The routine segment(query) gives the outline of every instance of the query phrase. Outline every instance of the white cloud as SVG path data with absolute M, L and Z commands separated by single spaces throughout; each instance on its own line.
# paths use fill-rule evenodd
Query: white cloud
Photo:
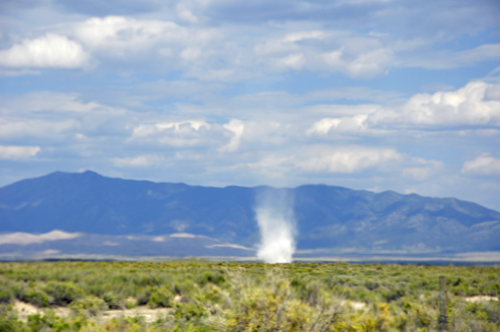
M 56 135 L 76 127 L 79 123 L 74 120 L 61 121 L 57 120 L 53 120 L 19 119 L 0 118 L 0 138 L 7 138 L 36 137 L 48 137 L 55 138 Z
M 347 71 L 350 76 L 355 77 L 371 77 L 380 75 L 385 73 L 391 62 L 393 57 L 392 52 L 388 49 L 379 48 L 365 53 L 360 54 L 358 57 L 351 62 L 347 64 Z
M 500 99 L 489 99 L 485 98 L 490 91 L 495 91 L 500 87 L 481 81 L 469 82 L 465 87 L 455 91 L 447 92 L 437 92 L 431 95 L 427 94 L 419 94 L 412 97 L 403 105 L 402 110 L 398 120 L 403 122 L 415 124 L 432 125 L 446 124 L 451 125 L 464 124 L 468 125 L 479 124 L 500 124 Z M 494 97 L 492 93 L 488 95 Z
M 404 156 L 392 149 L 357 147 L 352 147 L 329 148 L 321 147 L 309 147 L 305 153 L 298 159 L 294 161 L 295 166 L 305 171 L 312 172 L 322 172 L 324 171 L 332 173 L 351 173 L 386 164 L 389 162 L 397 162 L 402 160 Z
M 133 129 L 132 139 L 136 140 L 151 141 L 156 141 L 162 144 L 178 147 L 186 147 L 206 144 L 211 141 L 209 132 L 213 126 L 203 120 L 185 120 L 187 121 L 171 122 L 159 122 L 151 124 L 140 124 Z
M 267 40 L 263 43 L 258 44 L 254 46 L 254 51 L 256 54 L 261 56 L 271 54 L 280 53 L 297 50 L 300 48 L 296 43 L 301 41 L 308 40 L 320 40 L 324 39 L 328 37 L 328 33 L 324 31 L 298 31 L 285 34 L 285 36 L 277 38 L 271 38 Z
M 349 76 L 356 77 L 367 78 L 383 74 L 388 68 L 393 57 L 392 52 L 388 49 L 381 48 L 359 52 L 353 56 L 348 56 L 342 47 L 341 49 L 331 52 L 323 54 L 323 59 L 329 68 L 336 70 L 346 72 Z
M 21 44 L 17 44 L 6 50 L 0 51 L 0 66 L 11 67 L 62 68 L 77 68 L 84 67 L 88 62 L 90 57 L 83 49 L 81 45 L 63 36 L 50 33 L 36 39 L 24 39 Z
M 286 34 L 280 38 L 272 37 L 264 42 L 257 41 L 254 51 L 260 62 L 273 63 L 279 68 L 291 68 L 297 70 L 306 70 L 334 72 L 341 72 L 355 78 L 368 78 L 384 74 L 391 65 L 394 58 L 394 51 L 388 46 L 383 45 L 379 36 L 373 35 L 361 35 L 346 31 L 339 31 L 317 30 L 315 31 L 298 31 Z
M 229 143 L 221 148 L 220 151 L 223 152 L 233 152 L 237 150 L 238 150 L 240 143 L 241 138 L 245 130 L 245 125 L 241 120 L 233 119 L 228 123 L 223 125 L 224 128 L 230 132 L 231 132 L 231 137 Z
M 161 64 L 173 66 L 175 70 L 179 70 L 177 62 L 171 63 L 177 55 L 186 60 L 192 60 L 202 57 L 208 57 L 213 51 L 217 51 L 217 46 L 212 43 L 220 32 L 216 29 L 206 28 L 184 27 L 170 21 L 138 19 L 120 16 L 108 16 L 103 18 L 94 17 L 85 21 L 71 24 L 72 29 L 68 32 L 99 55 L 110 56 L 126 61 L 134 58 L 134 54 L 147 54 L 151 57 L 156 53 L 164 56 L 168 62 Z M 189 12 L 181 6 L 178 12 L 186 20 L 194 22 L 197 18 L 189 16 Z M 145 59 L 141 56 L 140 60 Z
M 487 175 L 500 175 L 500 160 L 493 157 L 488 154 L 484 154 L 479 156 L 475 159 L 470 161 L 465 162 L 462 168 L 462 173 L 466 174 Z
M 468 50 L 458 53 L 456 57 L 458 61 L 465 63 L 472 63 L 494 58 L 500 58 L 500 43 L 495 44 L 485 44 L 477 47 L 473 49 Z
M 176 233 L 169 235 L 172 238 L 195 238 L 200 236 L 198 236 L 193 234 L 187 233 Z
M 350 117 L 334 118 L 324 118 L 316 122 L 308 129 L 307 134 L 310 135 L 316 134 L 325 135 L 331 132 L 361 132 L 367 129 L 366 119 L 368 118 L 368 114 L 361 114 Z
M 198 18 L 183 4 L 182 3 L 178 3 L 176 7 L 176 12 L 178 17 L 182 20 L 191 23 L 196 23 L 198 22 Z
M 112 107 L 95 102 L 81 102 L 80 95 L 46 92 L 9 96 L 4 99 L 0 111 L 0 138 L 23 138 L 34 137 L 47 139 L 51 141 L 56 141 L 62 139 L 70 139 L 67 143 L 72 142 L 76 134 L 81 134 L 90 137 L 106 133 L 107 136 L 116 135 L 122 135 L 129 132 L 127 128 L 128 123 L 137 121 L 133 116 L 123 117 L 127 114 L 131 115 L 128 110 Z
M 220 248 L 218 247 L 227 248 L 238 249 L 252 251 L 256 251 L 255 249 L 235 244 L 225 243 L 223 244 L 217 244 L 205 246 L 207 248 Z
M 245 164 L 240 164 L 239 167 L 247 167 L 257 172 L 273 178 L 278 177 L 286 177 L 294 173 L 353 173 L 372 168 L 385 167 L 394 168 L 394 165 L 404 161 L 404 156 L 394 149 L 380 148 L 374 148 L 359 146 L 352 146 L 330 147 L 322 145 L 310 145 L 284 153 L 271 153 L 257 162 L 253 162 Z
M 292 54 L 286 57 L 279 59 L 278 60 L 278 64 L 281 66 L 288 67 L 294 69 L 299 70 L 302 68 L 306 61 L 303 54 L 299 53 L 300 54 Z
M 129 48 L 148 45 L 163 39 L 170 39 L 179 40 L 186 36 L 186 31 L 175 23 L 156 20 L 138 20 L 131 18 L 116 16 L 108 16 L 103 18 L 95 17 L 80 23 L 75 24 L 75 34 L 77 38 L 90 47 L 94 48 L 98 47 L 115 48 Z M 109 52 L 114 52 L 110 48 Z
M 6 146 L 0 145 L 0 159 L 9 159 L 14 160 L 23 159 L 36 156 L 41 150 L 41 148 L 37 146 Z
M 79 100 L 80 96 L 77 94 L 72 93 L 42 92 L 36 92 L 12 98 L 4 103 L 4 107 L 12 109 L 16 109 L 17 112 L 21 111 L 26 112 L 49 111 L 52 112 L 65 112 L 86 113 L 94 111 L 112 111 L 111 107 L 104 106 L 96 102 L 88 102 L 86 103 Z
M 160 122 L 153 124 L 142 124 L 134 128 L 133 133 L 134 137 L 144 137 L 149 136 L 168 129 L 172 129 L 175 131 L 180 132 L 186 129 L 192 129 L 198 131 L 203 127 L 209 129 L 211 125 L 202 120 L 186 120 L 188 121 L 172 122 Z
M 148 155 L 142 155 L 134 157 L 118 158 L 113 158 L 114 164 L 120 167 L 132 166 L 133 167 L 146 167 L 165 163 L 164 157 L 153 154 Z
M 500 57 L 500 44 L 484 44 L 472 49 L 465 50 L 456 52 L 444 51 L 435 52 L 427 55 L 416 58 L 405 59 L 401 60 L 401 66 L 425 68 L 428 69 L 448 69 L 471 65 L 478 62 L 499 59 Z
M 444 168 L 444 164 L 442 162 L 434 160 L 427 160 L 420 158 L 412 158 L 412 167 L 408 167 L 404 168 L 402 172 L 403 176 L 410 177 L 416 180 L 421 181 L 425 180 Z
M 440 91 L 433 94 L 426 93 L 414 95 L 401 105 L 391 108 L 380 106 L 367 107 L 360 110 L 359 114 L 351 116 L 333 117 L 324 118 L 316 122 L 308 129 L 307 134 L 318 134 L 323 135 L 335 132 L 365 133 L 383 130 L 397 130 L 411 127 L 415 129 L 431 127 L 454 126 L 500 125 L 500 85 L 487 83 L 482 81 L 474 81 L 469 83 L 464 87 L 457 90 L 444 92 Z
M 12 233 L 0 234 L 0 245 L 8 244 L 25 245 L 33 244 L 38 243 L 43 243 L 48 241 L 67 240 L 76 238 L 81 236 L 83 234 L 77 233 L 69 233 L 62 231 L 58 230 L 54 230 L 48 233 L 38 234 L 33 234 L 21 232 Z
M 188 61 L 193 61 L 197 59 L 201 56 L 201 52 L 199 49 L 195 48 L 185 48 L 180 54 L 181 58 Z

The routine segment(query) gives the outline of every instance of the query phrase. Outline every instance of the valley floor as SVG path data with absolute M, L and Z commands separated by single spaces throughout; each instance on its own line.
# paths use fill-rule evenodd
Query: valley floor
M 256 263 L 178 261 L 162 262 L 62 262 L 20 262 L 0 263 L 0 331 L 339 331 L 437 331 L 439 311 L 438 290 L 438 278 L 441 274 L 447 278 L 448 318 L 451 331 L 500 331 L 500 271 L 498 267 L 377 264 L 321 263 L 266 264 Z

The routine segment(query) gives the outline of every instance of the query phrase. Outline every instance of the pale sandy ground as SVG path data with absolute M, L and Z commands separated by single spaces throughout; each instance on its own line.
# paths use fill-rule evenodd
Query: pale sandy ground
M 103 320 L 101 321 L 106 321 L 110 320 L 114 318 L 123 317 L 135 317 L 142 316 L 146 322 L 149 323 L 153 322 L 161 318 L 165 317 L 165 316 L 174 309 L 166 308 L 157 308 L 153 309 L 146 307 L 136 307 L 138 308 L 119 310 L 109 310 L 103 311 L 99 317 L 96 318 Z
M 106 310 L 101 312 L 100 315 L 96 316 L 96 320 L 105 321 L 120 317 L 136 317 L 140 316 L 144 318 L 145 321 L 149 323 L 153 322 L 159 318 L 164 317 L 168 312 L 174 310 L 167 308 L 160 308 L 152 309 L 145 306 L 131 309 L 117 310 Z M 29 315 L 39 314 L 43 316 L 44 314 L 44 310 L 32 305 L 32 304 L 16 301 L 13 308 L 18 312 L 18 318 L 21 320 L 26 322 Z M 73 313 L 71 309 L 64 307 L 53 307 L 52 310 L 54 310 L 57 315 L 61 317 L 67 317 Z
M 492 301 L 498 301 L 498 297 L 484 295 L 480 295 L 478 296 L 473 296 L 467 297 L 464 299 L 468 302 L 475 302 L 473 303 Z
M 125 317 L 143 317 L 145 321 L 149 323 L 153 322 L 159 318 L 164 317 L 174 309 L 168 308 L 158 308 L 152 309 L 146 306 L 142 306 L 131 309 L 117 310 L 106 310 L 101 312 L 96 318 L 97 320 L 105 322 L 114 318 Z M 44 310 L 31 304 L 19 301 L 14 302 L 14 308 L 18 313 L 19 319 L 26 322 L 29 315 L 39 314 L 44 316 Z M 478 303 L 476 302 L 498 301 L 498 297 L 482 295 L 478 296 L 474 296 L 466 297 L 464 301 Z M 342 305 L 346 304 L 351 306 L 354 310 L 363 310 L 367 308 L 367 304 L 363 302 L 351 301 L 342 301 Z M 52 308 L 59 317 L 67 317 L 71 315 L 72 310 L 66 307 L 54 307 Z M 174 300 L 179 302 L 179 297 Z
M 43 309 L 37 307 L 31 304 L 19 301 L 15 301 L 14 308 L 18 313 L 18 318 L 26 322 L 28 317 L 30 315 L 38 314 L 43 315 L 44 313 Z M 63 317 L 68 317 L 71 313 L 71 309 L 64 307 L 55 307 L 51 308 L 58 316 Z
M 357 310 L 364 309 L 367 307 L 367 304 L 363 302 L 351 301 L 343 301 L 342 300 L 341 305 L 347 304 L 350 305 L 353 309 Z

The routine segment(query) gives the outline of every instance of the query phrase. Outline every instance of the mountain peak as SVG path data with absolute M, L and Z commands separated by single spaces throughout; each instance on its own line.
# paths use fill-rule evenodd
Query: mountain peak
M 265 186 L 251 188 L 235 186 L 220 188 L 108 178 L 88 169 L 81 173 L 56 172 L 40 178 L 23 180 L 0 189 L 0 231 L 7 232 L 45 233 L 57 229 L 67 232 L 77 232 L 118 236 L 136 234 L 160 236 L 182 232 L 213 238 L 219 241 L 253 247 L 260 239 L 259 230 L 255 217 L 255 197 Z M 325 185 L 305 185 L 295 188 L 286 189 L 294 193 L 294 209 L 297 228 L 297 247 L 303 249 L 333 248 L 340 250 L 347 248 L 362 248 L 366 250 L 390 250 L 464 251 L 499 250 L 500 226 L 500 213 L 470 202 L 453 199 L 443 199 L 401 194 L 391 191 L 376 194 L 372 192 Z

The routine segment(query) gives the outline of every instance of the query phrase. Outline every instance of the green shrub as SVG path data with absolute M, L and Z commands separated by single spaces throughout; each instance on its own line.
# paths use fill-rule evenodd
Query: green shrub
M 372 280 L 367 280 L 364 284 L 364 285 L 367 289 L 371 291 L 377 289 L 380 285 L 379 283 Z
M 70 304 L 70 308 L 78 313 L 83 314 L 89 314 L 94 316 L 98 314 L 99 312 L 108 308 L 105 302 L 101 299 L 95 296 L 89 295 L 91 296 L 86 296 L 78 299 L 74 301 Z
M 151 294 L 153 291 L 153 287 L 143 287 L 145 288 L 141 288 L 141 289 L 137 296 L 137 301 L 136 305 L 145 305 L 149 302 Z
M 24 289 L 23 293 L 20 295 L 20 299 L 25 302 L 27 302 L 39 307 L 47 307 L 49 304 L 49 296 L 43 291 L 39 289 L 33 288 L 27 288 L 29 289 Z
M 119 300 L 117 296 L 110 292 L 108 292 L 103 294 L 102 298 L 110 309 L 118 309 L 122 306 L 120 306 L 121 301 Z
M 188 321 L 195 319 L 198 319 L 204 316 L 204 308 L 199 304 L 179 304 L 176 306 L 176 310 L 174 316 L 178 319 L 182 319 Z
M 149 297 L 148 305 L 153 308 L 162 307 L 172 307 L 173 302 L 173 298 L 172 294 L 167 288 L 163 287 L 161 288 L 157 288 L 153 290 Z
M 4 304 L 0 304 L 0 331 L 5 332 L 18 332 L 29 331 L 25 327 L 22 322 L 17 319 L 17 315 L 13 309 L 12 304 L 6 305 Z
M 215 272 L 209 271 L 207 271 L 197 278 L 197 283 L 202 287 L 206 285 L 207 283 L 211 283 L 216 285 L 220 285 L 224 282 L 226 281 L 225 276 L 219 271 Z
M 6 289 L 0 289 L 0 305 L 3 305 L 8 304 L 12 301 L 14 297 L 11 291 Z
M 447 275 L 449 295 L 449 319 L 454 331 L 477 331 L 500 332 L 500 301 L 489 301 L 471 304 L 455 294 L 496 295 L 500 289 L 499 269 L 494 267 L 432 266 L 334 263 L 330 264 L 312 263 L 276 264 L 224 262 L 212 263 L 192 260 L 164 262 L 56 262 L 0 263 L 0 331 L 106 331 L 216 331 L 276 331 L 277 313 L 281 313 L 281 331 L 290 331 L 435 331 L 438 317 L 438 275 Z M 170 313 L 152 324 L 141 318 L 117 318 L 99 326 L 91 316 L 106 308 L 134 307 L 138 304 L 154 307 L 175 307 Z M 44 315 L 34 315 L 25 323 L 18 321 L 11 305 L 1 304 L 11 302 L 15 297 L 42 307 L 48 304 L 69 305 L 76 313 L 68 317 L 58 317 L 54 311 L 45 308 Z M 362 301 L 367 305 L 362 307 L 342 305 L 350 301 Z M 179 303 L 175 305 L 174 294 L 179 295 Z
M 389 302 L 397 300 L 405 295 L 405 289 L 391 289 L 389 290 L 382 293 L 382 294 L 386 301 Z
M 136 299 L 132 298 L 127 298 L 124 303 L 126 308 L 129 309 L 135 308 L 137 305 L 138 304 Z
M 72 282 L 66 282 L 50 281 L 46 286 L 45 290 L 52 298 L 52 302 L 57 305 L 67 305 L 77 299 L 84 295 L 84 291 Z

